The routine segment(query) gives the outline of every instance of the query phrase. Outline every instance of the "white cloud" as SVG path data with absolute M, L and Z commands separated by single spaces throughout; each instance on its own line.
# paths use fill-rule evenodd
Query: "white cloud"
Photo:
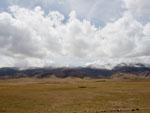
M 150 53 L 148 49 L 150 44 L 150 22 L 144 25 L 137 21 L 133 15 L 129 12 L 125 12 L 120 18 L 115 21 L 107 23 L 105 27 L 101 28 L 98 28 L 91 24 L 91 22 L 86 20 L 82 20 L 82 21 L 78 19 L 75 11 L 72 11 L 69 16 L 69 19 L 65 20 L 65 16 L 57 11 L 51 11 L 47 14 L 40 8 L 42 7 L 37 7 L 33 10 L 28 9 L 17 6 L 11 6 L 9 12 L 4 12 L 0 13 L 0 57 L 3 61 L 0 66 L 16 66 L 21 67 L 38 66 L 46 66 L 50 65 L 59 66 L 69 66 L 67 65 L 76 66 L 83 66 L 87 64 L 95 63 L 100 64 L 105 64 L 109 63 L 114 64 L 124 62 L 134 62 L 138 61 L 142 63 L 149 61 Z
M 150 9 L 149 10 L 150 2 L 149 0 L 133 0 L 135 1 L 131 0 L 124 0 L 126 5 L 127 9 L 134 11 L 136 13 L 149 13 Z
M 143 31 L 142 25 L 133 18 L 132 15 L 128 14 L 124 14 L 124 16 L 116 21 L 117 22 L 112 23 L 108 23 L 106 27 L 103 28 L 101 32 L 102 32 L 102 36 L 104 37 L 104 41 L 102 42 L 106 45 L 102 46 L 106 49 L 107 55 L 114 57 L 120 57 L 124 56 L 124 57 L 132 55 L 133 51 L 135 51 L 137 45 L 139 40 L 142 35 L 142 29 Z
M 150 21 L 150 1 L 148 0 L 123 0 L 125 3 L 127 10 L 131 12 L 133 16 L 134 15 L 137 19 L 138 18 L 139 21 L 143 21 L 143 23 L 145 23 L 149 21 Z
M 60 12 L 66 16 L 67 17 L 69 13 L 73 10 L 75 10 L 77 14 L 77 16 L 80 20 L 84 19 L 88 19 L 89 20 L 93 23 L 97 25 L 103 24 L 104 25 L 109 21 L 113 21 L 117 19 L 121 16 L 123 11 L 124 11 L 124 8 L 122 6 L 125 4 L 121 1 L 123 0 L 1 0 L 0 3 L 4 3 L 3 2 L 7 5 L 5 6 L 16 5 L 20 5 L 18 6 L 27 8 L 32 9 L 38 5 L 39 6 L 41 6 L 46 13 L 50 10 L 54 11 L 56 10 Z

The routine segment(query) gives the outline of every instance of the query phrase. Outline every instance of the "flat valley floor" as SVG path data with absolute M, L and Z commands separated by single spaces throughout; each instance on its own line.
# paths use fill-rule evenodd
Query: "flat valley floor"
M 59 79 L 55 78 L 49 79 L 43 79 L 25 78 L 23 79 L 0 80 L 0 113 L 120 113 L 150 113 L 150 81 L 115 81 L 111 80 L 93 79 L 80 79 L 74 78 Z

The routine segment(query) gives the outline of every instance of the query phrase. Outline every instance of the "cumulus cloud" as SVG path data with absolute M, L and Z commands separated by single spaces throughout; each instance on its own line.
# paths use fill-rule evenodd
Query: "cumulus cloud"
M 16 6 L 11 6 L 8 12 L 4 11 L 0 13 L 0 57 L 2 61 L 0 64 L 1 67 L 6 66 L 28 67 L 32 66 L 36 67 L 49 66 L 84 66 L 90 64 L 97 64 L 101 65 L 110 64 L 115 64 L 123 62 L 136 62 L 145 63 L 149 62 L 150 54 L 150 23 L 143 24 L 136 19 L 133 14 L 129 11 L 125 11 L 120 18 L 114 21 L 107 22 L 106 26 L 98 28 L 89 21 L 85 19 L 81 20 L 77 17 L 76 11 L 72 11 L 69 15 L 68 20 L 64 15 L 57 11 L 50 11 L 46 14 L 41 7 L 35 7 L 33 10 Z
M 3 7 L 5 9 L 6 6 L 15 5 L 19 5 L 19 6 L 31 9 L 33 9 L 37 6 L 40 5 L 47 14 L 49 11 L 49 10 L 53 11 L 57 10 L 58 11 L 67 17 L 72 10 L 76 11 L 77 15 L 77 17 L 81 20 L 85 18 L 89 20 L 93 23 L 97 25 L 98 26 L 101 24 L 105 25 L 105 23 L 109 21 L 113 21 L 117 19 L 121 16 L 122 16 L 122 12 L 124 11 L 123 4 L 124 6 L 124 2 L 121 0 L 1 0 L 0 3 L 1 4 L 3 4 L 2 6 L 0 5 L 0 7 Z

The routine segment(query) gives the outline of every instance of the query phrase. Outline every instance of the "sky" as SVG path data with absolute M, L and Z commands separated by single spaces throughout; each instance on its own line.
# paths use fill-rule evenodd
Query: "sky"
M 150 0 L 0 0 L 0 67 L 18 67 L 23 68 L 34 67 L 38 67 L 57 66 L 55 67 L 69 66 L 73 67 L 80 66 L 89 66 L 108 67 L 112 67 L 118 64 L 123 63 L 137 63 L 150 64 Z

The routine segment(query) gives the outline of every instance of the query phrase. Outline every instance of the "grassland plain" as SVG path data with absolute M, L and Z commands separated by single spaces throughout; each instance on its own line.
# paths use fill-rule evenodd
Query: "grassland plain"
M 117 81 L 97 79 L 79 79 L 75 78 L 57 79 L 56 78 L 50 79 L 43 79 L 25 78 L 23 79 L 0 80 L 0 113 L 104 113 L 102 112 L 109 113 L 150 113 L 150 81 Z

